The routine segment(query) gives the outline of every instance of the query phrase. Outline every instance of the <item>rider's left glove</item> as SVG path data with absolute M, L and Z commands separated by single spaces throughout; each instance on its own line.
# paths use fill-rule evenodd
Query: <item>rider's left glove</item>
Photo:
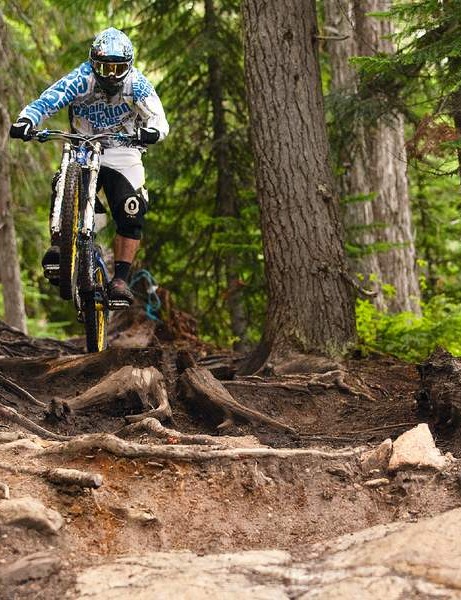
M 151 127 L 152 128 L 147 128 L 141 127 L 136 131 L 138 141 L 142 144 L 154 144 L 158 141 L 160 136 L 160 132 L 156 129 Z
M 31 120 L 25 117 L 20 117 L 16 122 L 12 124 L 10 130 L 9 134 L 11 138 L 20 139 L 24 141 L 28 141 L 32 139 L 33 135 L 33 124 Z

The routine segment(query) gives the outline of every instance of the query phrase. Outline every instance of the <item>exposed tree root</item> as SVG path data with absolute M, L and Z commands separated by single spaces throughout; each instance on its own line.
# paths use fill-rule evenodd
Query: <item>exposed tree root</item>
M 347 376 L 347 373 L 341 369 L 313 375 L 310 380 L 310 385 L 322 387 L 326 389 L 330 389 L 336 387 L 352 395 L 360 397 L 371 402 L 376 402 L 376 399 L 365 391 L 346 383 L 344 378 Z M 326 381 L 327 379 L 331 379 L 331 381 Z
M 33 396 L 27 391 L 21 387 L 16 383 L 8 378 L 0 374 L 0 384 L 6 389 L 14 393 L 20 398 L 37 406 L 46 407 L 45 403 L 37 399 Z
M 51 444 L 37 452 L 42 455 L 63 454 L 73 454 L 87 453 L 95 449 L 99 449 L 120 457 L 129 458 L 151 458 L 159 460 L 178 460 L 204 462 L 217 459 L 236 459 L 275 457 L 280 459 L 307 456 L 315 456 L 328 459 L 346 458 L 360 455 L 364 451 L 363 447 L 326 451 L 318 449 L 301 448 L 297 449 L 251 448 L 223 448 L 177 445 L 164 445 L 158 446 L 125 441 L 112 434 L 88 434 L 90 435 L 77 436 L 67 442 Z
M 123 436 L 141 432 L 147 432 L 161 439 L 165 439 L 168 444 L 189 444 L 210 445 L 219 446 L 219 438 L 207 435 L 195 435 L 185 434 L 176 430 L 163 427 L 158 419 L 150 417 L 125 427 L 115 433 L 119 436 Z
M 125 408 L 150 409 L 157 405 L 149 414 L 165 419 L 171 418 L 172 413 L 168 400 L 165 382 L 163 376 L 156 368 L 152 367 L 142 369 L 126 366 L 105 377 L 96 385 L 90 388 L 83 393 L 73 398 L 64 400 L 57 398 L 53 399 L 51 411 L 57 417 L 70 413 L 84 413 L 91 409 L 106 409 L 114 405 L 118 408 L 122 403 Z M 144 418 L 146 414 L 136 415 L 134 421 Z
M 248 408 L 236 401 L 226 389 L 221 382 L 216 379 L 209 370 L 201 367 L 187 365 L 195 365 L 195 361 L 186 352 L 177 357 L 180 363 L 180 369 L 184 369 L 178 381 L 178 388 L 180 393 L 189 403 L 200 406 L 209 413 L 217 413 L 224 416 L 224 420 L 217 426 L 220 430 L 232 425 L 235 417 L 254 423 L 262 423 L 278 430 L 288 432 L 296 435 L 296 430 L 289 426 L 258 411 Z
M 51 469 L 35 467 L 14 466 L 0 462 L 0 470 L 5 470 L 12 473 L 18 473 L 36 475 L 45 479 L 55 484 L 62 485 L 76 485 L 83 488 L 98 488 L 102 485 L 103 479 L 102 475 L 73 469 L 57 468 L 51 468 Z
M 57 434 L 46 429 L 35 423 L 12 408 L 4 406 L 0 404 L 0 418 L 1 418 L 9 422 L 13 422 L 19 425 L 29 431 L 47 439 L 57 440 L 61 441 L 68 440 L 68 436 Z
M 359 386 L 346 383 L 345 378 L 349 375 L 340 361 L 335 361 L 328 357 L 314 353 L 300 354 L 295 353 L 287 357 L 273 357 L 264 345 L 260 345 L 248 362 L 242 366 L 239 372 L 248 381 L 257 381 L 260 386 L 268 385 L 279 386 L 289 390 L 298 391 L 307 391 L 302 387 L 317 386 L 326 389 L 330 389 L 335 387 L 352 395 L 360 397 L 371 402 L 377 401 L 367 390 L 365 384 L 359 379 Z M 287 379 L 295 378 L 295 381 L 272 382 L 265 381 L 265 377 L 273 377 Z M 236 380 L 235 385 L 240 384 L 241 380 Z M 227 386 L 235 382 L 227 382 Z M 376 387 L 384 393 L 383 389 Z
M 219 380 L 231 380 L 235 375 L 237 370 L 236 363 L 239 359 L 232 358 L 227 354 L 216 354 L 212 355 L 209 355 L 203 358 L 198 361 L 198 366 L 206 368 Z
M 222 382 L 227 387 L 263 387 L 276 388 L 296 392 L 311 394 L 310 387 L 321 387 L 327 389 L 338 388 L 352 395 L 361 397 L 369 401 L 376 402 L 377 399 L 363 389 L 347 384 L 344 378 L 349 374 L 342 369 L 335 369 L 335 370 L 319 373 L 314 373 L 310 375 L 286 375 L 279 378 L 275 378 L 269 381 L 260 376 L 256 375 L 245 377 L 240 377 L 234 380 Z M 374 386 L 381 391 L 384 392 L 379 386 Z M 365 384 L 359 380 L 361 385 Z

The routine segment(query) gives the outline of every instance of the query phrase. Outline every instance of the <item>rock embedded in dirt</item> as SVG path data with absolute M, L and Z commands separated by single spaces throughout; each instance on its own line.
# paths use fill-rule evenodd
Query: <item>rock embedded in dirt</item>
M 39 501 L 30 497 L 24 497 L 20 498 L 7 500 L 0 500 L 0 524 L 7 525 L 18 525 L 28 527 L 44 533 L 51 534 L 57 533 L 64 523 L 63 517 L 56 510 L 48 508 Z
M 190 552 L 179 552 L 171 553 L 161 552 L 148 555 L 123 557 L 111 563 L 86 570 L 78 576 L 75 590 L 70 590 L 65 598 L 76 600 L 105 600 L 109 598 L 134 598 L 138 600 L 148 600 L 152 598 L 177 598 L 183 600 L 201 600 L 205 598 L 222 598 L 228 600 L 246 598 L 257 600 L 287 600 L 283 584 L 277 581 L 271 582 L 271 570 L 279 571 L 291 565 L 291 558 L 288 553 L 276 551 L 251 551 L 242 553 L 198 556 Z
M 41 449 L 41 446 L 30 439 L 26 438 L 22 438 L 9 442 L 0 445 L 0 456 L 9 452 L 16 453 L 21 450 L 31 450 L 36 451 Z
M 362 470 L 364 474 L 369 474 L 373 472 L 384 472 L 387 470 L 392 452 L 393 445 L 391 439 L 387 437 L 380 445 L 373 449 L 364 453 L 360 458 Z
M 5 585 L 18 584 L 31 580 L 41 579 L 59 571 L 61 562 L 58 557 L 47 552 L 38 552 L 21 558 L 5 566 L 0 568 L 0 583 Z
M 344 551 L 335 551 L 333 541 L 328 553 L 314 566 L 320 582 L 311 586 L 308 594 L 302 598 L 341 598 L 345 600 L 356 598 L 363 600 L 382 598 L 436 597 L 461 598 L 461 574 L 459 567 L 461 556 L 461 548 L 458 542 L 461 525 L 461 509 L 456 509 L 429 519 L 423 520 L 415 524 L 400 524 L 397 529 L 386 531 L 386 527 L 377 529 L 377 536 L 365 542 L 361 540 L 362 532 L 348 536 L 349 548 Z M 342 538 L 338 539 L 339 547 Z
M 143 510 L 131 507 L 123 506 L 112 506 L 111 511 L 119 517 L 143 525 L 151 523 L 161 524 L 158 518 L 152 511 L 148 510 Z
M 23 438 L 26 436 L 21 432 L 12 431 L 8 431 L 6 432 L 0 432 L 0 444 L 2 444 L 15 441 Z
M 461 598 L 461 573 L 458 567 L 461 560 L 461 547 L 458 542 L 461 525 L 461 509 L 456 509 L 417 523 L 403 523 L 375 527 L 312 546 L 310 560 L 296 563 L 288 553 L 270 550 L 199 556 L 191 552 L 160 552 L 137 556 L 125 556 L 114 561 L 87 569 L 78 575 L 75 586 L 69 589 L 66 597 L 75 600 L 104 600 L 108 598 L 134 598 L 144 600 L 157 597 L 190 600 L 219 597 L 229 600 L 248 598 L 264 600 L 337 598 L 343 600 L 365 600 L 411 598 Z
M 363 483 L 364 487 L 375 488 L 383 486 L 388 485 L 389 485 L 390 481 L 388 478 L 378 478 L 374 479 L 368 480 Z
M 447 464 L 447 459 L 441 455 L 440 451 L 436 446 L 434 440 L 427 424 L 423 423 L 408 431 L 400 436 L 394 441 L 392 454 L 389 463 L 389 470 L 394 471 L 407 468 L 432 468 L 438 470 L 442 470 Z
M 277 551 L 256 551 L 200 556 L 190 552 L 161 552 L 138 556 L 130 555 L 83 571 L 77 577 L 76 584 L 68 590 L 66 598 L 74 600 L 102 600 L 129 597 L 138 600 L 146 600 L 157 597 L 196 600 L 207 598 L 274 600 L 293 598 L 311 599 L 372 600 L 383 598 L 394 600 L 401 598 L 461 598 L 461 547 L 458 542 L 461 529 L 461 509 L 456 509 L 417 523 L 403 523 L 375 527 L 312 546 L 309 560 L 296 563 L 288 553 Z
M 10 496 L 10 492 L 9 487 L 6 483 L 0 482 L 0 499 L 3 499 L 8 500 Z

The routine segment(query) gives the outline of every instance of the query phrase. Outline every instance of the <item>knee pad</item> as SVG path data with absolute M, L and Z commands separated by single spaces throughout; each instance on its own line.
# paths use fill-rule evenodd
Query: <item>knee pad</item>
M 116 230 L 118 234 L 124 237 L 137 240 L 141 238 L 142 227 L 144 222 L 144 217 L 147 210 L 147 194 L 146 190 L 142 189 L 120 201 L 114 215 L 114 219 L 116 223 Z

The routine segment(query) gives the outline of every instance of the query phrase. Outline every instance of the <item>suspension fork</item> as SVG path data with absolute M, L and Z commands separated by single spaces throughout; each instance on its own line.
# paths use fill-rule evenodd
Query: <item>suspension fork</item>
M 87 164 L 87 167 L 89 171 L 88 186 L 88 194 L 82 222 L 81 233 L 84 238 L 88 239 L 92 236 L 94 228 L 95 206 L 97 187 L 97 182 L 100 166 L 101 144 L 96 142 Z
M 71 159 L 71 145 L 66 142 L 63 147 L 59 176 L 56 185 L 56 189 L 50 225 L 50 230 L 52 238 L 60 234 L 60 223 L 62 204 L 64 194 L 67 169 Z

